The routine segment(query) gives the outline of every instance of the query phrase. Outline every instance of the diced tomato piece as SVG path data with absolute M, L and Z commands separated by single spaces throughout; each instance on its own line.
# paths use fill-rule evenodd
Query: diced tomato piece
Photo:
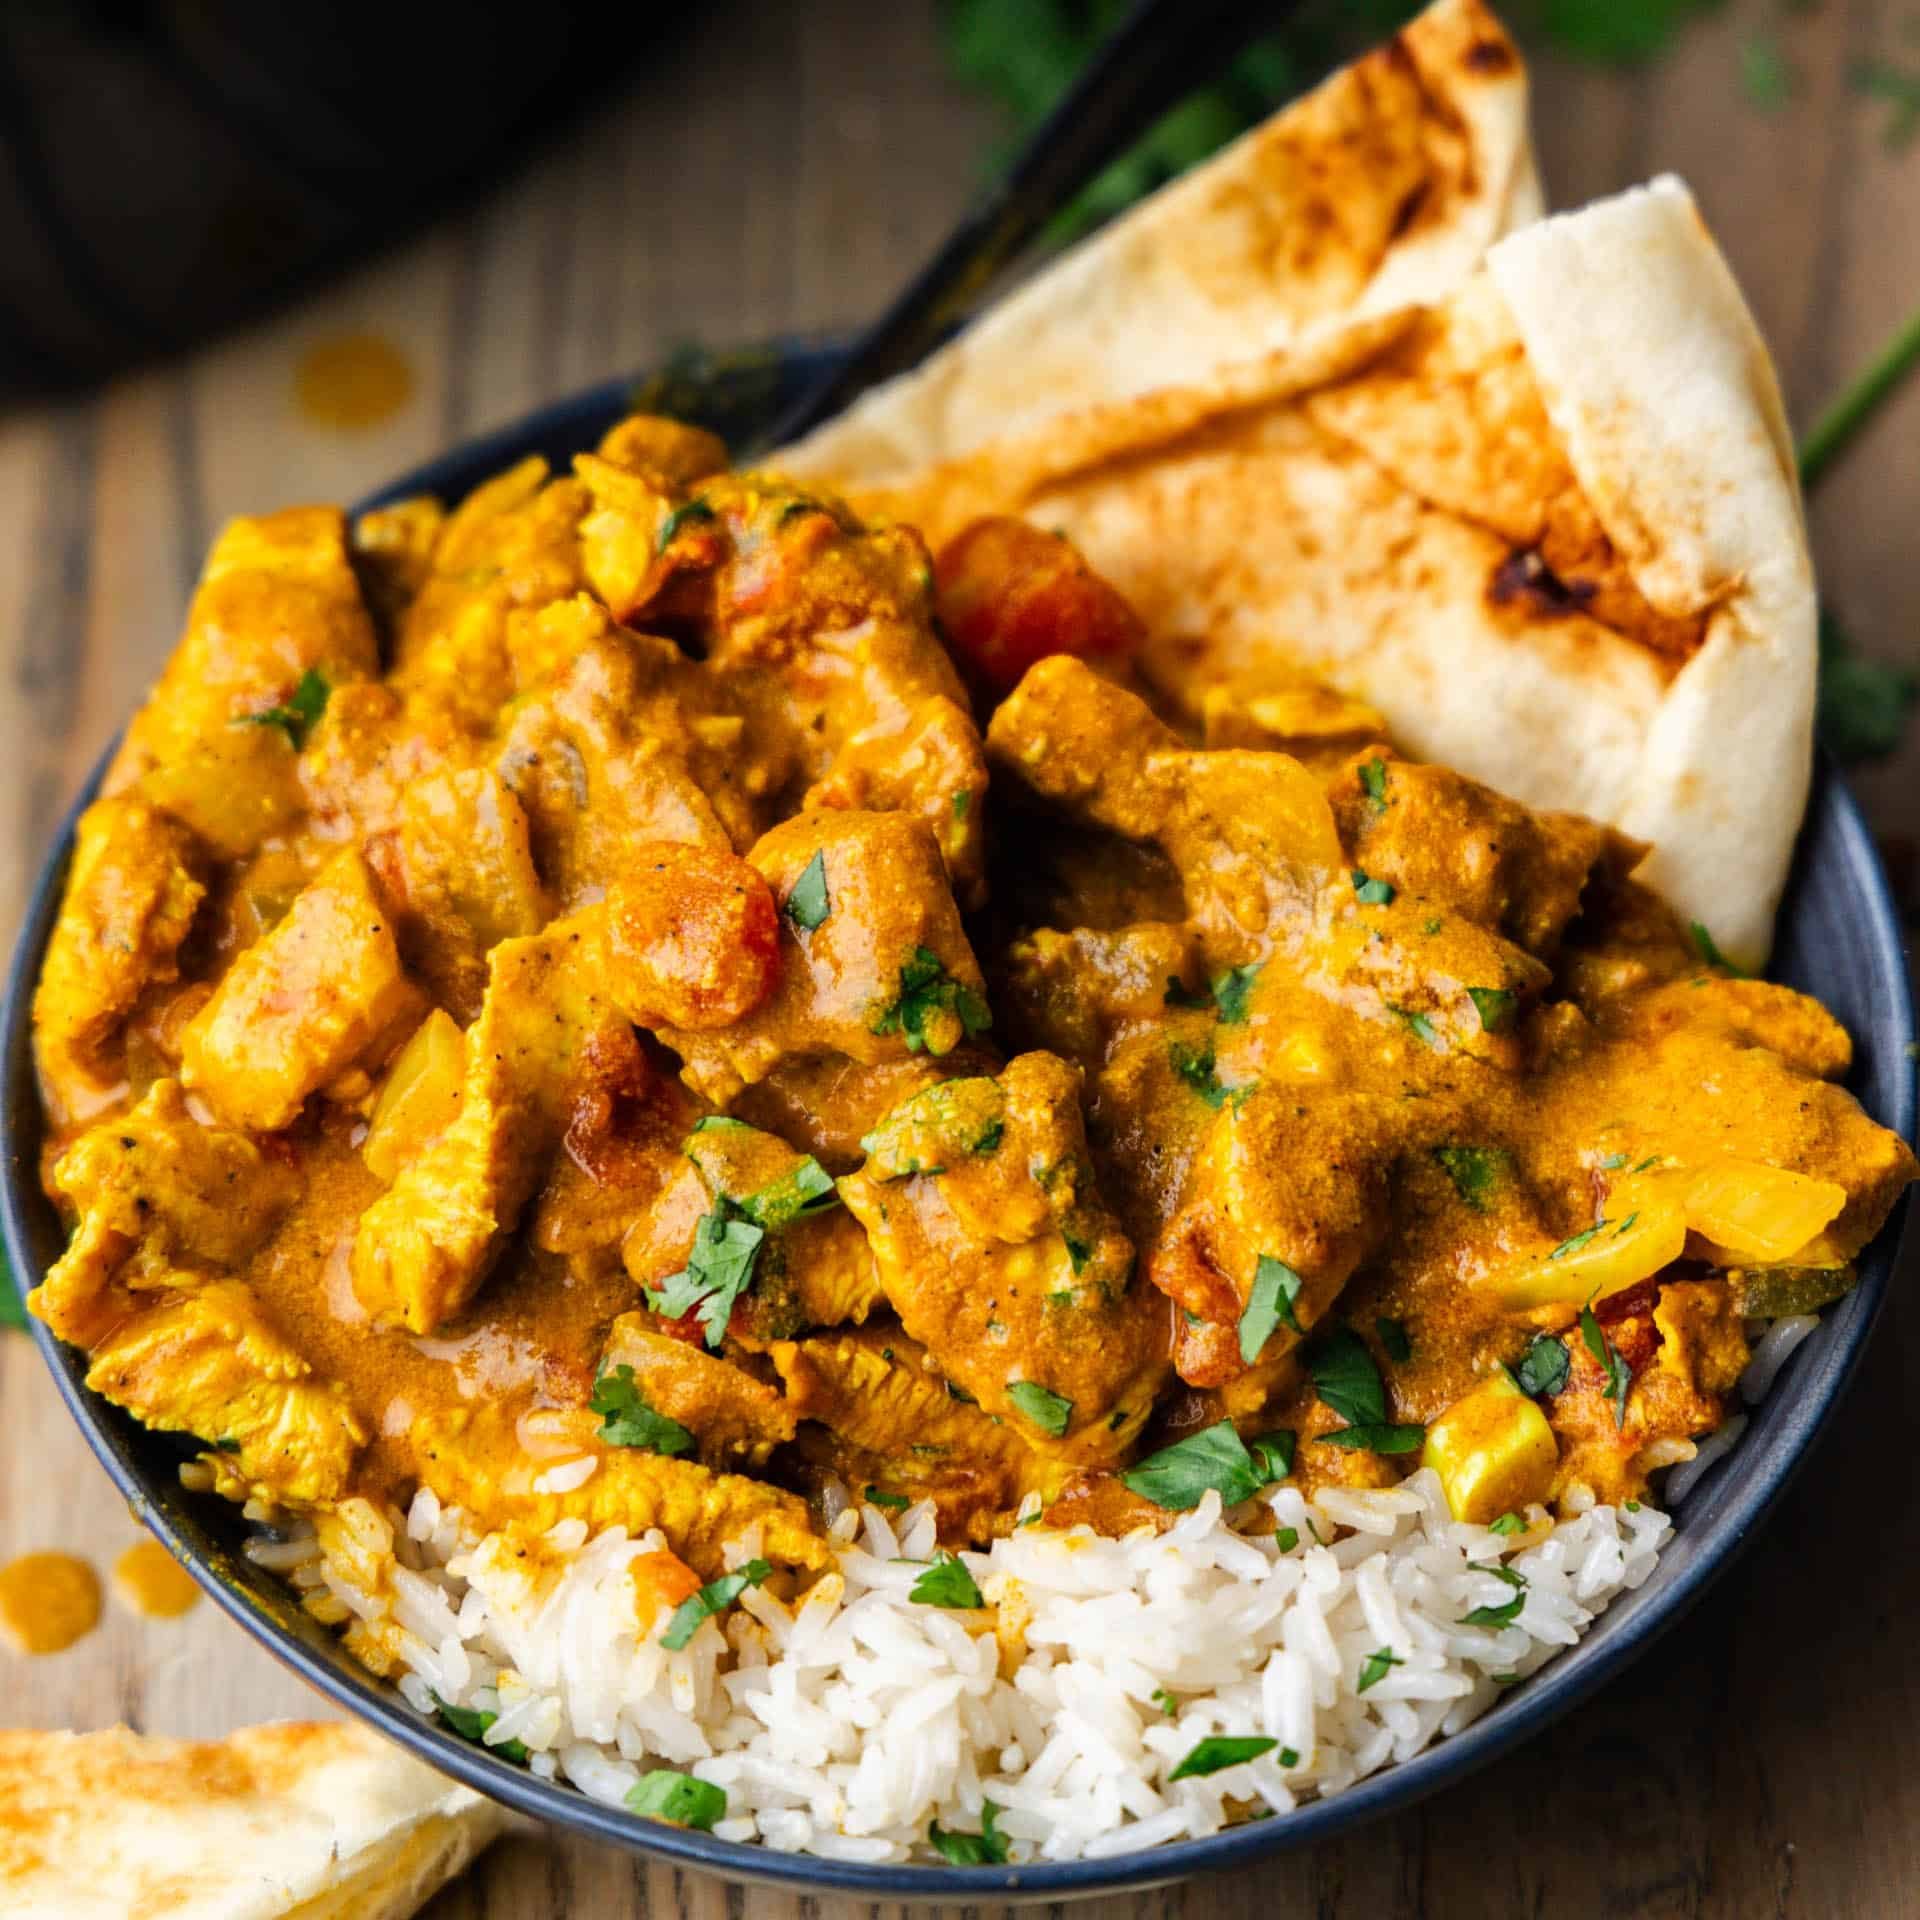
M 939 617 L 961 668 L 998 695 L 1010 691 L 1037 660 L 1064 652 L 1088 660 L 1125 654 L 1137 647 L 1145 632 L 1137 615 L 1120 593 L 1092 569 L 1069 540 L 1009 517 L 988 517 L 974 521 L 945 546 L 935 562 Z

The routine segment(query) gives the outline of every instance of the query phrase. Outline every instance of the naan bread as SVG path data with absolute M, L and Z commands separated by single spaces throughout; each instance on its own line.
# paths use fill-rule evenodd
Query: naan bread
M 1010 512 L 1064 532 L 1131 598 L 1149 628 L 1144 672 L 1193 723 L 1280 673 L 1307 671 L 1373 704 L 1408 752 L 1464 769 L 1535 806 L 1576 809 L 1654 843 L 1642 875 L 1742 964 L 1763 960 L 1810 779 L 1816 656 L 1814 589 L 1789 434 L 1769 357 L 1727 267 L 1680 183 L 1670 180 L 1494 238 L 1483 259 L 1396 309 L 1370 291 L 1271 350 L 1255 312 L 1242 359 L 1222 362 L 1215 332 L 1182 364 L 1178 340 L 1159 343 L 1153 391 L 1060 409 L 972 445 L 923 435 L 918 464 L 850 459 L 870 438 L 828 427 L 779 461 L 842 488 L 867 513 L 913 521 L 938 545 L 978 513 Z M 1442 4 L 1408 29 L 1408 37 L 1469 10 Z
M 286 1723 L 245 1729 L 222 1741 L 199 1743 L 144 1737 L 123 1728 L 98 1733 L 0 1732 L 0 1912 L 12 1920 L 404 1920 L 469 1863 L 506 1824 L 501 1808 L 446 1780 L 364 1728 L 344 1723 Z

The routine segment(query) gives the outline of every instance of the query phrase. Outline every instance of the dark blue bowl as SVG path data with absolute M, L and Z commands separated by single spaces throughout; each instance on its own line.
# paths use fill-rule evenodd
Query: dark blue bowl
M 34 1324 L 34 1334 L 66 1402 L 115 1484 L 220 1605 L 305 1680 L 439 1769 L 526 1813 L 599 1840 L 740 1879 L 854 1893 L 872 1900 L 1067 1899 L 1135 1889 L 1242 1864 L 1331 1835 L 1453 1783 L 1571 1710 L 1663 1633 L 1722 1571 L 1776 1501 L 1851 1380 L 1886 1294 L 1907 1212 L 1904 1202 L 1860 1267 L 1860 1282 L 1799 1348 L 1734 1452 L 1704 1476 L 1676 1511 L 1677 1532 L 1646 1585 L 1616 1601 L 1582 1640 L 1465 1732 L 1322 1803 L 1208 1838 L 1098 1861 L 997 1869 L 853 1865 L 773 1852 L 643 1820 L 547 1782 L 421 1718 L 296 1606 L 286 1588 L 245 1561 L 237 1509 L 179 1488 L 175 1469 L 191 1449 L 143 1428 L 84 1388 L 85 1359 Z M 1915 1123 L 1914 1014 L 1897 915 L 1867 827 L 1840 779 L 1825 765 L 1818 771 L 1778 931 L 1773 976 L 1819 996 L 1856 1038 L 1851 1088 L 1874 1117 L 1911 1140 Z M 638 384 L 611 383 L 546 409 L 415 470 L 362 505 L 422 491 L 456 500 L 489 474 L 532 452 L 563 463 L 637 404 L 699 420 L 741 445 L 832 360 L 828 345 L 790 344 L 722 361 L 685 360 Z M 64 1247 L 64 1231 L 37 1183 L 42 1124 L 30 1056 L 30 1000 L 72 850 L 71 814 L 51 847 L 16 950 L 5 1007 L 0 1095 L 0 1190 L 8 1250 L 22 1287 L 36 1283 Z

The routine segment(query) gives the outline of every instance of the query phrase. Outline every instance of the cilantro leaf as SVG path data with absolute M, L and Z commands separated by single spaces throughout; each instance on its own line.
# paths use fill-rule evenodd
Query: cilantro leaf
M 696 1437 L 685 1427 L 652 1409 L 635 1383 L 633 1366 L 624 1363 L 596 1379 L 589 1409 L 604 1416 L 599 1432 L 601 1439 L 611 1445 L 647 1450 L 671 1457 L 693 1451 Z
M 451 1705 L 434 1692 L 431 1696 L 440 1716 L 455 1733 L 474 1744 L 485 1745 L 484 1735 L 498 1719 L 498 1713 L 491 1710 L 465 1708 Z M 530 1752 L 522 1741 L 509 1739 L 493 1745 L 489 1750 L 515 1762 L 526 1762 Z
M 1121 1476 L 1124 1486 L 1152 1503 L 1172 1511 L 1187 1511 L 1198 1505 L 1207 1491 L 1217 1492 L 1228 1507 L 1250 1498 L 1269 1482 L 1228 1419 L 1195 1433 L 1148 1457 Z
M 1274 1538 L 1277 1550 L 1282 1553 L 1291 1552 L 1298 1543 L 1299 1537 L 1298 1530 L 1290 1526 L 1277 1527 Z
M 1524 1605 L 1527 1579 L 1516 1570 L 1496 1562 L 1475 1568 L 1498 1579 L 1513 1590 L 1513 1598 L 1505 1603 L 1477 1606 L 1460 1619 L 1459 1623 L 1478 1627 L 1503 1628 L 1515 1620 Z
M 748 1588 L 762 1583 L 773 1570 L 767 1560 L 755 1558 L 737 1570 L 708 1583 L 677 1607 L 661 1637 L 661 1644 L 670 1650 L 678 1651 L 685 1648 L 702 1622 L 730 1605 Z
M 1412 1354 L 1411 1342 L 1404 1321 L 1384 1316 L 1376 1319 L 1375 1329 L 1389 1358 L 1397 1364 L 1405 1364 L 1411 1360 Z
M 841 1203 L 837 1183 L 811 1155 L 795 1168 L 759 1189 L 739 1205 L 751 1222 L 767 1231 L 776 1231 L 799 1219 L 826 1212 Z
M 624 1803 L 632 1812 L 689 1829 L 710 1831 L 727 1810 L 728 1796 L 723 1788 L 684 1773 L 668 1769 L 654 1769 L 643 1775 L 627 1792 Z
M 911 1504 L 907 1496 L 885 1490 L 870 1484 L 864 1488 L 863 1498 L 865 1502 L 890 1511 L 902 1511 Z
M 1616 1427 L 1623 1430 L 1632 1378 L 1631 1370 L 1593 1314 L 1591 1306 L 1582 1306 L 1579 1321 L 1582 1338 L 1590 1354 L 1601 1366 L 1604 1378 L 1603 1399 L 1615 1401 Z
M 1363 788 L 1375 812 L 1383 811 L 1390 804 L 1387 795 L 1387 767 L 1382 759 L 1376 757 L 1363 764 L 1359 771 L 1359 777 Z
M 1357 900 L 1364 905 L 1389 905 L 1396 896 L 1396 889 L 1390 882 L 1368 876 L 1364 871 L 1356 868 L 1352 870 L 1351 876 Z
M 239 724 L 279 727 L 297 751 L 303 749 L 310 731 L 323 714 L 331 694 L 331 684 L 317 668 L 308 668 L 301 676 L 293 692 L 285 702 L 242 716 Z
M 1461 1145 L 1441 1145 L 1432 1150 L 1433 1158 L 1447 1175 L 1461 1201 L 1475 1212 L 1486 1212 L 1495 1189 L 1510 1167 L 1510 1157 L 1503 1149 Z
M 1719 948 L 1708 928 L 1700 921 L 1690 921 L 1690 932 L 1695 946 L 1702 960 L 1706 965 L 1719 968 L 1736 978 L 1746 978 L 1745 971 L 1726 958 Z
M 1283 1325 L 1296 1334 L 1303 1332 L 1293 1305 L 1304 1285 L 1299 1274 L 1286 1263 L 1270 1256 L 1260 1255 L 1248 1301 L 1239 1321 L 1239 1348 L 1244 1363 L 1253 1365 L 1276 1327 Z
M 1343 1450 L 1364 1451 L 1390 1455 L 1415 1452 L 1424 1444 L 1426 1428 L 1419 1424 L 1357 1423 L 1319 1435 L 1320 1442 Z
M 686 1268 L 665 1278 L 657 1288 L 646 1289 L 647 1304 L 664 1317 L 676 1319 L 697 1308 L 709 1348 L 721 1346 L 735 1303 L 750 1285 L 766 1229 L 748 1217 L 741 1205 L 722 1195 L 698 1224 Z
M 1308 1355 L 1308 1369 L 1320 1399 L 1351 1426 L 1374 1426 L 1386 1424 L 1387 1408 L 1384 1389 L 1376 1363 L 1360 1338 L 1347 1327 L 1335 1325 L 1316 1341 Z
M 1168 1689 L 1162 1687 L 1155 1689 L 1150 1697 L 1153 1704 L 1165 1715 L 1169 1717 L 1177 1716 L 1179 1702 L 1176 1696 Z
M 1573 1255 L 1588 1245 L 1608 1222 L 1603 1218 L 1586 1229 L 1571 1236 L 1557 1245 L 1546 1256 L 1548 1260 L 1556 1260 Z
M 996 1823 L 999 1808 L 990 1800 L 983 1800 L 981 1832 L 977 1835 L 942 1829 L 937 1820 L 930 1823 L 927 1836 L 929 1844 L 950 1864 L 959 1866 L 1001 1865 L 1009 1859 L 1007 1840 L 998 1831 Z
M 1476 987 L 1469 987 L 1467 991 L 1479 1017 L 1482 1030 L 1489 1034 L 1497 1034 L 1504 1031 L 1511 1021 L 1517 1002 L 1517 995 L 1513 990 Z
M 656 542 L 656 552 L 663 553 L 683 528 L 713 522 L 716 517 L 715 510 L 702 499 L 694 498 L 669 513 L 662 525 Z
M 1361 1667 L 1356 1691 L 1363 1693 L 1385 1678 L 1392 1667 L 1406 1664 L 1404 1659 L 1393 1652 L 1390 1646 L 1384 1646 L 1367 1655 Z
M 1389 1003 L 1387 1010 L 1406 1025 L 1409 1031 L 1425 1045 L 1436 1052 L 1445 1051 L 1444 1042 L 1425 1014 Z
M 1261 1756 L 1279 1746 L 1278 1740 L 1263 1736 L 1209 1736 L 1199 1741 L 1168 1775 L 1169 1783 L 1191 1777 L 1203 1777 Z
M 1201 1051 L 1177 1040 L 1169 1046 L 1169 1058 L 1175 1074 L 1211 1108 L 1217 1111 L 1230 1101 L 1237 1107 L 1251 1089 L 1247 1085 L 1227 1086 L 1218 1078 L 1215 1068 L 1215 1056 L 1211 1046 Z
M 1564 1344 L 1557 1336 L 1542 1333 L 1532 1341 L 1514 1371 L 1514 1379 L 1523 1392 L 1534 1398 L 1558 1393 L 1565 1387 L 1570 1371 L 1570 1361 Z
M 1010 1383 L 1007 1390 L 1009 1400 L 1029 1422 L 1053 1437 L 1059 1437 L 1066 1432 L 1073 1410 L 1073 1402 L 1032 1381 L 1021 1380 Z
M 902 1034 L 911 1053 L 926 1051 L 937 1057 L 951 1050 L 963 1038 L 989 1030 L 993 1021 L 990 1009 L 979 994 L 950 977 L 938 956 L 925 947 L 914 947 L 900 968 L 897 996 L 872 1022 L 870 1029 L 876 1035 Z
M 1266 1485 L 1286 1478 L 1292 1471 L 1296 1450 L 1296 1434 L 1290 1429 L 1277 1429 L 1255 1438 L 1250 1445 L 1250 1454 L 1264 1478 Z
M 910 1599 L 916 1603 L 954 1610 L 977 1610 L 984 1607 L 984 1599 L 972 1574 L 958 1556 L 945 1550 L 939 1550 L 915 1581 L 910 1591 Z
M 817 930 L 829 915 L 830 907 L 824 864 L 824 848 L 816 851 L 794 883 L 784 904 L 784 912 L 794 925 L 808 932 Z
M 1526 1524 L 1520 1515 L 1509 1510 L 1490 1523 L 1490 1531 L 1497 1535 L 1508 1536 L 1519 1534 L 1525 1530 Z
M 1247 1016 L 1248 1000 L 1255 981 L 1261 970 L 1261 963 L 1253 962 L 1221 973 L 1212 979 L 1211 990 L 1221 1023 L 1230 1025 L 1243 1023 Z

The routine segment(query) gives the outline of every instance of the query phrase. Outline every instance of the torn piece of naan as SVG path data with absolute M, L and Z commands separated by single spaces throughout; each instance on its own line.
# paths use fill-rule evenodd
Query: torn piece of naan
M 913 521 L 937 547 L 979 513 L 1013 513 L 1066 534 L 1133 603 L 1149 630 L 1141 666 L 1168 709 L 1199 733 L 1286 675 L 1312 674 L 1374 705 L 1408 752 L 1467 770 L 1533 806 L 1585 812 L 1655 846 L 1641 874 L 1741 964 L 1763 960 L 1810 780 L 1816 659 L 1814 587 L 1788 429 L 1770 360 L 1734 281 L 1682 184 L 1669 180 L 1495 237 L 1483 259 L 1396 309 L 1370 291 L 1274 351 L 1249 300 L 1245 358 L 1226 362 L 1212 337 L 1183 359 L 1176 339 L 1152 355 L 1153 390 L 1034 414 L 990 440 L 923 432 L 917 461 L 860 459 L 872 433 L 831 425 L 780 459 L 841 487 L 865 513 Z M 1401 38 L 1468 11 L 1443 0 Z M 900 389 L 877 396 L 916 421 Z
M 122 1727 L 93 1734 L 0 1730 L 0 1911 L 15 1920 L 289 1920 L 406 1920 L 485 1848 L 508 1822 L 502 1808 L 443 1778 L 364 1727 L 330 1721 L 244 1728 L 222 1741 L 194 1742 L 142 1736 Z

